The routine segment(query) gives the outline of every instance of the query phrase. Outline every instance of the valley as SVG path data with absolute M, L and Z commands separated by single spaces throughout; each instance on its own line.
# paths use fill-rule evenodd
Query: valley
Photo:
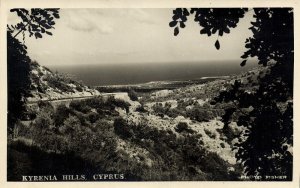
M 112 172 L 124 173 L 133 179 L 152 180 L 238 180 L 243 173 L 241 164 L 237 161 L 236 156 L 235 144 L 243 141 L 243 133 L 245 129 L 232 122 L 229 126 L 229 130 L 224 131 L 221 117 L 225 108 L 233 104 L 228 103 L 218 104 L 211 104 L 212 99 L 217 96 L 220 91 L 225 90 L 236 80 L 253 83 L 251 89 L 255 89 L 257 77 L 262 70 L 254 69 L 239 75 L 199 79 L 195 81 L 167 82 L 153 82 L 144 84 L 119 86 L 106 86 L 105 89 L 88 87 L 34 64 L 31 94 L 26 105 L 27 109 L 23 120 L 18 123 L 10 142 L 12 146 L 24 144 L 28 147 L 36 147 L 43 152 L 72 155 L 86 161 L 102 172 Z M 16 161 L 9 165 L 12 169 L 20 161 Z M 36 80 L 35 75 L 39 75 L 40 79 Z M 135 174 L 136 170 L 142 173 Z M 45 92 L 40 92 L 42 87 Z M 78 168 L 76 172 L 82 171 Z

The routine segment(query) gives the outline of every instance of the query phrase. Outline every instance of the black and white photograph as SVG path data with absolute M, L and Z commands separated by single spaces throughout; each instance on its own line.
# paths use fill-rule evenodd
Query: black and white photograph
M 293 174 L 293 142 L 294 128 L 293 118 L 294 68 L 294 8 L 282 7 L 186 7 L 173 8 L 26 8 L 18 7 L 8 9 L 6 30 L 7 46 L 7 159 L 7 182 L 123 182 L 234 181 L 241 182 L 245 181 L 288 182 L 299 179 L 298 174 Z

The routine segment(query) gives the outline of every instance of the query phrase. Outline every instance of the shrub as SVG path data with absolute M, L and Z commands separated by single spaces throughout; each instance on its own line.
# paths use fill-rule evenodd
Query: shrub
M 232 177 L 232 175 L 228 174 L 228 170 L 229 164 L 221 158 L 215 153 L 210 152 L 208 153 L 207 153 L 205 158 L 200 162 L 201 164 L 201 169 L 205 172 L 209 173 L 210 177 L 210 179 L 217 180 L 226 180 L 237 179 L 237 177 Z
M 95 123 L 100 117 L 101 116 L 97 113 L 95 112 L 91 112 L 87 115 L 88 117 L 88 118 L 91 123 Z
M 115 133 L 121 137 L 121 138 L 126 139 L 127 139 L 133 136 L 133 132 L 128 125 L 125 120 L 121 118 L 117 118 L 114 122 L 114 129 Z
M 72 134 L 78 130 L 79 130 L 80 126 L 81 126 L 81 122 L 80 121 L 77 117 L 70 115 L 69 116 L 65 121 L 64 120 L 63 126 L 60 127 L 59 130 L 61 133 L 66 134 Z
M 82 101 L 72 101 L 69 106 L 71 106 L 69 107 L 75 110 L 86 114 L 86 113 L 90 112 L 91 108 L 91 107 L 87 105 L 85 101 L 84 100 Z
M 164 117 L 169 110 L 169 108 L 167 107 L 165 107 L 161 104 L 163 103 L 155 103 L 152 108 L 155 114 L 161 117 Z
M 54 122 L 57 128 L 58 127 L 59 127 L 63 125 L 64 121 L 64 120 L 68 118 L 70 113 L 71 113 L 71 110 L 64 105 L 63 106 L 62 104 L 58 106 L 53 116 Z
M 226 137 L 226 141 L 230 143 L 230 142 L 238 136 L 237 132 L 236 134 L 235 131 L 230 127 L 229 127 L 225 129 L 222 129 L 223 133 Z
M 113 107 L 119 107 L 126 110 L 127 114 L 129 112 L 129 108 L 130 104 L 129 103 L 119 99 L 115 99 L 114 97 L 109 97 L 107 101 L 106 100 L 106 105 Z
M 225 144 L 224 143 L 220 143 L 221 148 L 225 148 Z
M 96 97 L 92 98 L 85 100 L 86 104 L 92 108 L 96 108 L 103 107 L 105 104 L 104 99 L 101 97 Z
M 180 116 L 185 116 L 185 113 L 182 111 L 176 108 L 171 108 L 173 109 L 169 109 L 166 113 L 167 116 L 174 118 L 177 118 L 175 117 L 182 115 Z
M 38 102 L 38 106 L 40 109 L 44 109 L 44 110 L 49 112 L 53 112 L 54 109 L 51 103 L 47 101 L 40 101 Z
M 34 122 L 36 128 L 41 130 L 45 129 L 43 130 L 50 128 L 50 127 L 54 127 L 54 123 L 53 118 L 49 112 L 45 110 L 41 110 Z
M 129 98 L 133 101 L 137 101 L 138 99 L 137 93 L 133 90 L 131 88 L 128 92 L 128 94 Z
M 77 91 L 82 92 L 83 91 L 82 87 L 77 85 L 76 88 Z
M 86 126 L 87 126 L 91 125 L 89 121 L 89 119 L 87 115 L 81 112 L 76 111 L 72 114 L 75 116 L 79 119 L 81 125 Z
M 207 109 L 197 108 L 193 108 L 189 110 L 187 110 L 187 116 L 191 118 L 192 120 L 196 120 L 200 122 L 204 122 L 202 121 L 208 122 L 211 118 L 212 120 L 213 116 L 212 112 Z
M 210 138 L 215 139 L 216 138 L 216 134 L 211 132 L 210 130 L 206 129 L 204 129 L 204 131 Z
M 185 132 L 190 133 L 194 133 L 194 131 L 187 126 L 189 125 L 185 122 L 179 122 L 175 129 L 176 131 L 176 132 L 180 133 Z
M 143 113 L 148 112 L 144 107 L 142 104 L 140 107 L 139 105 L 136 109 L 137 112 L 139 112 Z

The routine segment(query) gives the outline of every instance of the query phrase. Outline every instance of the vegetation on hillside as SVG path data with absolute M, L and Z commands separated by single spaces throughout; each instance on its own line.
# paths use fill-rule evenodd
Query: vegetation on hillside
M 75 157 L 79 157 L 95 167 L 107 172 L 111 171 L 134 175 L 136 179 L 149 180 L 234 180 L 238 179 L 238 171 L 232 172 L 227 170 L 231 165 L 222 159 L 216 154 L 205 149 L 200 135 L 193 131 L 183 124 L 178 124 L 177 129 L 178 134 L 170 130 L 164 130 L 149 126 L 142 123 L 136 125 L 128 122 L 119 113 L 116 109 L 120 108 L 127 112 L 130 105 L 124 101 L 110 97 L 109 99 L 100 98 L 96 98 L 79 101 L 72 101 L 68 107 L 61 105 L 54 109 L 50 103 L 42 101 L 39 105 L 39 111 L 29 126 L 19 123 L 17 128 L 18 132 L 15 133 L 19 140 L 25 140 L 32 145 L 50 153 L 63 154 L 68 154 L 73 153 Z M 120 143 L 125 143 L 125 147 L 120 146 Z
M 83 92 L 95 92 L 95 90 L 88 88 L 90 87 L 85 86 L 80 82 L 73 78 L 72 76 L 65 74 L 57 72 L 53 72 L 49 69 L 46 67 L 40 65 L 35 61 L 34 61 L 30 63 L 30 72 L 29 76 L 30 80 L 30 91 L 31 97 L 38 97 L 35 95 L 44 96 L 48 96 L 53 95 L 66 94 L 70 93 L 73 94 Z
M 245 141 L 236 145 L 237 152 L 236 157 L 243 163 L 246 174 L 250 176 L 256 175 L 261 176 L 264 181 L 267 176 L 274 175 L 284 175 L 291 179 L 292 175 L 292 154 L 289 149 L 293 144 L 293 82 L 294 60 L 294 42 L 293 9 L 289 8 L 254 8 L 250 10 L 246 8 L 223 8 L 209 9 L 193 8 L 189 10 L 185 8 L 178 8 L 173 11 L 172 21 L 168 25 L 174 28 L 174 34 L 176 37 L 179 33 L 179 28 L 185 28 L 185 23 L 190 15 L 194 15 L 194 21 L 198 23 L 201 28 L 200 34 L 205 34 L 209 36 L 214 35 L 218 36 L 215 45 L 216 49 L 220 50 L 220 44 L 219 39 L 225 34 L 230 33 L 230 30 L 235 28 L 244 15 L 253 10 L 253 16 L 256 20 L 252 22 L 250 29 L 254 35 L 246 39 L 245 44 L 246 50 L 241 57 L 243 60 L 240 65 L 244 66 L 249 58 L 256 57 L 259 65 L 268 66 L 268 72 L 258 79 L 258 88 L 248 92 L 246 84 L 237 81 L 227 90 L 221 92 L 219 96 L 215 98 L 215 102 L 231 102 L 235 106 L 226 109 L 227 113 L 223 118 L 225 125 L 230 121 L 232 114 L 237 111 L 242 111 L 238 118 L 238 125 L 246 128 L 247 132 L 244 133 Z

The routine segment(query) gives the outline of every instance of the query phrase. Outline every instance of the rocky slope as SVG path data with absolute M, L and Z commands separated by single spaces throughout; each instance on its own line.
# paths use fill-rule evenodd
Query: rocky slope
M 57 72 L 55 73 L 46 67 L 42 66 L 35 62 L 34 61 L 31 65 L 30 79 L 31 79 L 30 93 L 30 97 L 27 97 L 28 101 L 49 100 L 65 98 L 80 97 L 98 95 L 100 94 L 99 91 L 90 88 L 74 80 L 70 77 Z

